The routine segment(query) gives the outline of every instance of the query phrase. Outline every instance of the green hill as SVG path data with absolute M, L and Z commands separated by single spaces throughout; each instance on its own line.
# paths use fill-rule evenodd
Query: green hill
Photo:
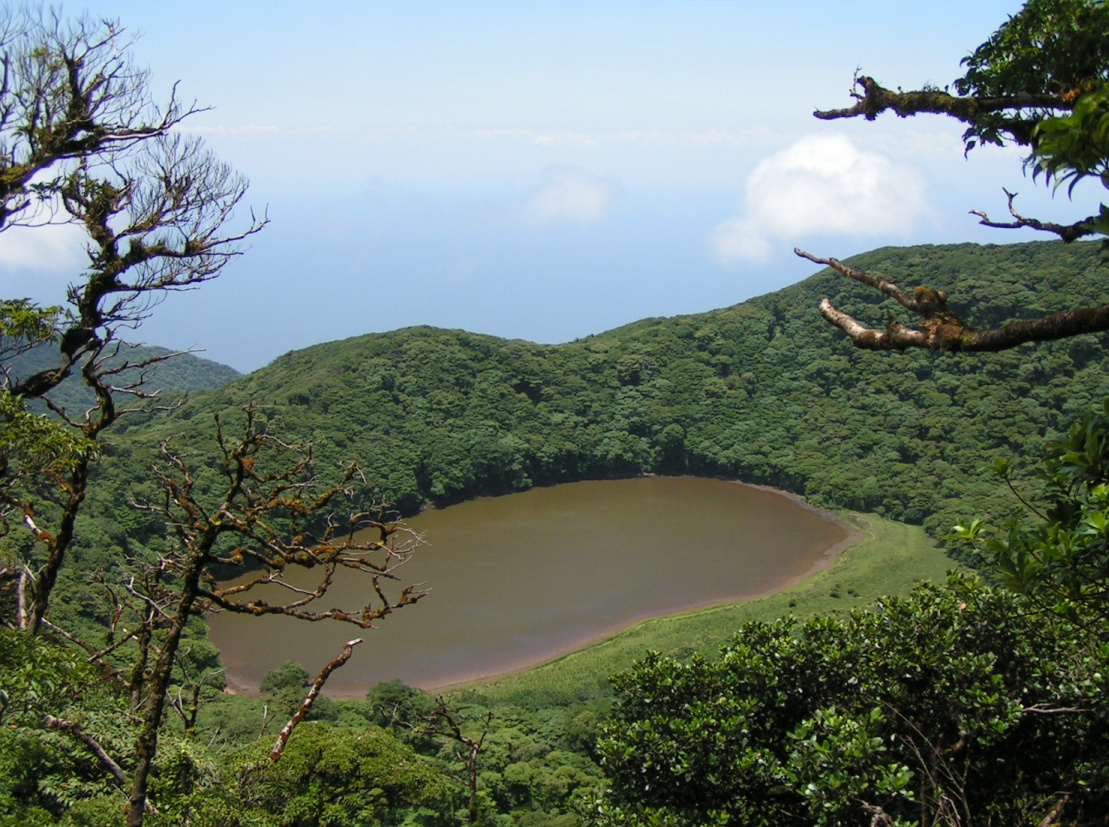
M 180 353 L 156 362 L 145 369 L 137 367 L 122 371 L 116 378 L 116 385 L 124 386 L 139 379 L 144 374 L 143 390 L 147 393 L 172 394 L 214 390 L 242 375 L 229 366 L 188 353 Z M 41 345 L 13 358 L 9 366 L 12 378 L 25 378 L 43 370 L 55 367 L 57 363 L 57 351 L 53 345 Z M 81 411 L 93 404 L 93 396 L 76 371 L 49 394 L 52 400 L 69 412 Z M 107 360 L 110 365 L 132 364 L 141 365 L 151 360 L 170 356 L 175 352 L 162 347 L 124 344 Z
M 1035 462 L 1045 437 L 1109 392 L 1109 357 L 1102 337 L 1087 336 L 995 354 L 965 356 L 920 352 L 900 354 L 861 352 L 818 317 L 816 306 L 822 296 L 880 326 L 889 310 L 878 293 L 825 270 L 794 286 L 729 308 L 689 316 L 649 319 L 568 344 L 548 346 L 457 331 L 419 327 L 325 344 L 286 354 L 268 366 L 154 418 L 119 443 L 117 451 L 137 454 L 125 467 L 148 467 L 144 458 L 159 438 L 175 433 L 183 446 L 201 455 L 212 446 L 211 414 L 255 403 L 288 440 L 312 441 L 321 469 L 354 457 L 362 463 L 373 491 L 412 513 L 428 500 L 440 504 L 564 481 L 652 473 L 718 475 L 782 487 L 825 505 L 876 513 L 944 532 L 958 515 L 1005 512 L 1016 501 L 978 471 L 999 454 Z M 1097 244 L 1032 243 L 1008 246 L 953 245 L 882 249 L 851 259 L 850 263 L 911 285 L 921 282 L 949 292 L 956 312 L 981 324 L 1104 300 L 1104 267 Z
M 963 515 L 994 516 L 1017 506 L 1014 496 L 979 470 L 999 454 L 1034 464 L 1047 436 L 1109 394 L 1109 372 L 1104 337 L 1088 336 L 991 355 L 859 352 L 815 311 L 822 296 L 877 326 L 889 311 L 878 294 L 825 270 L 797 285 L 729 308 L 669 319 L 649 319 L 569 344 L 546 346 L 456 331 L 415 328 L 330 343 L 287 354 L 264 369 L 188 398 L 172 410 L 147 411 L 110 436 L 51 603 L 51 615 L 88 640 L 102 640 L 110 612 L 124 612 L 129 597 L 118 584 L 130 560 L 168 561 L 146 569 L 155 579 L 175 577 L 171 554 L 163 557 L 167 525 L 137 506 L 163 497 L 148 472 L 166 438 L 195 467 L 198 484 L 227 485 L 207 465 L 216 452 L 214 415 L 230 435 L 242 406 L 257 405 L 265 425 L 287 442 L 313 443 L 313 471 L 324 478 L 348 458 L 362 462 L 368 484 L 359 496 L 388 498 L 412 513 L 421 506 L 570 480 L 651 473 L 720 475 L 788 488 L 816 502 L 925 524 L 935 537 Z M 521 824 L 576 825 L 581 799 L 609 786 L 596 749 L 598 729 L 613 704 L 608 676 L 654 649 L 682 658 L 714 650 L 752 618 L 773 619 L 871 605 L 876 595 L 905 590 L 917 577 L 933 578 L 945 565 L 922 531 L 865 516 L 852 518 L 871 536 L 835 567 L 793 591 L 754 603 L 648 622 L 594 648 L 488 687 L 463 689 L 450 695 L 468 732 L 482 734 L 480 789 L 492 808 Z M 184 801 L 224 824 L 227 812 L 263 812 L 268 805 L 242 796 L 245 788 L 264 790 L 276 813 L 286 796 L 305 812 L 323 812 L 317 801 L 358 801 L 372 778 L 371 801 L 388 785 L 412 791 L 391 806 L 397 823 L 450 824 L 462 801 L 443 779 L 461 777 L 452 742 L 403 726 L 383 710 L 421 716 L 437 702 L 397 683 L 374 688 L 370 702 L 322 700 L 279 764 L 268 759 L 273 730 L 254 746 L 269 720 L 277 726 L 300 700 L 308 674 L 297 664 L 283 666 L 291 707 L 273 690 L 265 701 L 220 692 L 219 656 L 198 619 L 190 626 L 173 709 L 167 717 L 159 784 L 181 784 L 158 801 Z M 877 250 L 849 262 L 909 285 L 925 282 L 954 296 L 954 312 L 983 324 L 1104 300 L 1103 257 L 1094 244 L 1026 244 L 1007 247 L 951 246 Z M 99 715 L 111 706 L 105 680 L 78 679 L 80 704 Z M 41 773 L 20 740 L 28 727 L 3 728 L 9 765 Z M 56 671 L 69 662 L 8 645 L 9 675 L 36 656 Z M 143 666 L 108 639 L 103 650 L 129 669 Z M 31 691 L 70 692 L 66 681 L 28 683 Z M 70 768 L 70 756 L 60 752 L 44 765 Z M 381 768 L 351 763 L 351 755 L 378 760 Z M 118 795 L 100 798 L 118 819 Z M 659 518 L 680 532 L 680 513 Z M 966 628 L 994 630 L 993 620 Z M 998 648 L 979 660 L 989 668 Z

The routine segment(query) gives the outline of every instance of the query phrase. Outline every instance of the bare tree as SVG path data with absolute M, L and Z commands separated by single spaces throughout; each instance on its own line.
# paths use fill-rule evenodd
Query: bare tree
M 229 611 L 254 615 L 281 615 L 308 621 L 333 620 L 368 629 L 386 615 L 418 601 L 426 594 L 418 585 L 401 586 L 397 571 L 420 545 L 420 540 L 384 506 L 339 517 L 362 477 L 356 464 L 347 465 L 329 482 L 316 473 L 310 448 L 285 444 L 261 425 L 255 408 L 246 409 L 240 437 L 231 439 L 217 417 L 216 436 L 219 447 L 219 491 L 201 487 L 189 459 L 175 452 L 170 442 L 162 446 L 162 463 L 153 470 L 164 495 L 160 502 L 134 504 L 157 515 L 167 527 L 167 547 L 159 555 L 118 563 L 118 605 L 103 647 L 79 642 L 94 662 L 101 663 L 130 694 L 132 711 L 140 721 L 132 762 L 126 771 L 130 786 L 129 825 L 141 825 L 147 806 L 147 790 L 166 707 L 175 705 L 169 691 L 181 668 L 181 639 L 190 620 L 209 611 Z M 336 574 L 340 569 L 367 577 L 368 597 L 364 606 L 338 608 L 324 603 Z M 302 711 L 306 714 L 331 672 L 348 660 L 354 642 L 320 674 Z M 311 582 L 292 577 L 293 571 L 309 572 Z M 126 670 L 111 667 L 122 660 L 131 664 Z M 286 740 L 298 721 L 292 721 L 283 736 Z
M 181 641 L 189 623 L 209 610 L 346 622 L 362 628 L 423 596 L 420 588 L 398 586 L 395 572 L 419 542 L 383 507 L 342 517 L 342 503 L 362 479 L 356 465 L 319 475 L 309 448 L 287 445 L 260 425 L 256 410 L 246 411 L 239 438 L 231 438 L 216 421 L 220 479 L 218 491 L 199 486 L 191 460 L 168 443 L 153 473 L 163 492 L 162 500 L 133 504 L 160 518 L 166 531 L 159 553 L 115 562 L 101 577 L 110 617 L 102 640 L 87 640 L 49 617 L 50 598 L 71 546 L 106 431 L 149 394 L 146 373 L 165 357 L 132 359 L 123 340 L 169 292 L 192 289 L 218 276 L 269 219 L 241 209 L 248 182 L 212 155 L 199 140 L 173 130 L 200 108 L 180 102 L 175 88 L 160 106 L 152 102 L 147 71 L 133 66 L 130 39 L 120 24 L 86 17 L 67 22 L 57 12 L 6 8 L 0 14 L 0 228 L 65 223 L 81 228 L 86 239 L 87 265 L 69 288 L 66 308 L 43 308 L 26 299 L 0 300 L 0 354 L 0 524 L 11 532 L 18 518 L 32 545 L 22 560 L 0 559 L 0 582 L 15 582 L 13 608 L 2 620 L 30 635 L 45 630 L 75 646 L 122 690 L 122 727 L 134 729 L 134 749 L 122 750 L 83 724 L 45 713 L 41 726 L 68 736 L 93 754 L 112 779 L 129 790 L 128 824 L 139 825 L 150 807 L 147 792 L 166 710 L 175 708 L 188 729 L 195 725 L 202 674 L 189 671 Z M 338 570 L 356 570 L 371 584 L 367 605 L 342 609 L 322 603 Z M 29 376 L 15 376 L 6 360 L 30 346 L 56 344 L 56 363 Z M 95 396 L 86 411 L 68 411 L 51 399 L 52 389 L 76 374 Z M 319 575 L 311 586 L 285 578 L 298 567 Z M 52 415 L 33 414 L 23 404 L 39 398 Z M 247 580 L 230 584 L 223 578 L 238 568 Z
M 243 243 L 267 224 L 265 215 L 234 219 L 247 190 L 247 181 L 213 156 L 200 141 L 171 131 L 199 108 L 178 102 L 175 90 L 161 108 L 151 102 L 147 71 L 135 68 L 129 56 L 130 39 L 117 23 L 83 18 L 67 23 L 54 12 L 8 11 L 0 24 L 0 231 L 17 224 L 67 223 L 80 226 L 86 235 L 87 268 L 68 290 L 68 308 L 37 308 L 24 300 L 8 300 L 0 308 L 3 331 L 26 343 L 56 342 L 58 362 L 52 367 L 18 379 L 6 367 L 0 385 L 13 438 L 0 448 L 1 494 L 9 512 L 20 513 L 41 548 L 41 560 L 18 572 L 19 603 L 28 607 L 16 622 L 34 632 L 41 626 L 87 490 L 90 467 L 98 453 L 102 433 L 127 412 L 118 399 L 145 396 L 141 383 L 121 384 L 115 380 L 124 370 L 149 368 L 162 357 L 140 363 L 109 361 L 120 352 L 120 331 L 135 329 L 168 292 L 191 289 L 218 276 L 228 262 L 243 253 Z M 49 469 L 40 453 L 15 452 L 40 479 L 47 470 L 54 484 L 52 526 L 43 524 L 42 498 L 13 483 L 22 467 L 11 460 L 14 444 L 51 446 Z M 77 371 L 97 400 L 83 415 L 60 410 L 49 400 L 49 391 Z M 50 427 L 27 416 L 16 400 L 43 399 L 70 429 L 66 439 L 55 426 L 49 436 L 27 433 L 35 425 Z
M 253 407 L 245 412 L 239 438 L 231 438 L 217 419 L 219 486 L 214 490 L 199 484 L 191 460 L 166 443 L 153 474 L 163 493 L 162 500 L 133 504 L 160 519 L 166 533 L 159 552 L 119 561 L 100 575 L 111 617 L 100 641 L 85 639 L 49 617 L 50 598 L 72 542 L 106 430 L 149 394 L 146 372 L 167 357 L 132 359 L 121 335 L 137 327 L 169 292 L 192 289 L 218 276 L 268 220 L 264 215 L 235 218 L 247 191 L 247 181 L 213 156 L 200 141 L 172 130 L 199 108 L 179 103 L 175 90 L 160 108 L 151 101 L 147 73 L 131 63 L 128 37 L 118 23 L 83 18 L 69 23 L 53 12 L 5 10 L 0 17 L 0 229 L 65 222 L 81 228 L 86 238 L 87 266 L 69 288 L 66 308 L 42 308 L 20 298 L 0 301 L 0 332 L 6 357 L 50 341 L 58 347 L 54 366 L 20 378 L 5 363 L 0 379 L 0 517 L 18 513 L 33 542 L 33 553 L 16 564 L 0 560 L 0 580 L 15 581 L 15 608 L 5 621 L 29 634 L 47 630 L 83 651 L 85 659 L 121 688 L 123 724 L 134 731 L 134 749 L 122 751 L 81 723 L 46 713 L 41 726 L 75 739 L 129 795 L 128 824 L 140 825 L 150 807 L 147 792 L 165 714 L 175 708 L 187 730 L 194 728 L 204 673 L 191 671 L 181 643 L 189 622 L 212 610 L 345 622 L 363 628 L 424 595 L 417 586 L 399 587 L 395 573 L 419 543 L 384 507 L 339 517 L 354 485 L 364 482 L 355 463 L 330 474 L 317 472 L 310 449 L 286 444 L 265 429 Z M 323 604 L 333 577 L 341 568 L 363 574 L 370 585 L 367 604 L 344 609 Z M 50 392 L 73 373 L 93 392 L 94 403 L 82 413 L 66 410 L 52 400 Z M 52 416 L 34 415 L 22 405 L 27 398 L 42 399 Z M 286 578 L 296 568 L 316 574 L 311 584 Z M 236 570 L 246 579 L 227 581 Z
M 150 97 L 148 71 L 135 66 L 130 55 L 131 37 L 117 22 L 84 16 L 74 20 L 63 19 L 58 11 L 8 6 L 0 12 L 0 230 L 17 223 L 38 224 L 55 218 L 53 198 L 64 180 L 68 162 L 123 153 L 149 138 L 165 134 L 199 109 L 195 104 L 183 105 L 174 91 L 161 107 Z
M 423 712 L 417 712 L 412 709 L 377 709 L 391 724 L 399 726 L 421 735 L 438 737 L 457 745 L 454 751 L 455 757 L 465 768 L 466 776 L 464 780 L 458 778 L 467 788 L 468 820 L 469 824 L 477 824 L 480 816 L 479 782 L 480 755 L 494 714 L 490 709 L 476 718 L 467 707 L 452 707 L 443 696 L 435 696 L 433 708 Z M 480 724 L 480 731 L 476 735 L 468 734 L 474 723 Z
M 166 528 L 165 543 L 158 552 L 116 562 L 101 578 L 111 608 L 101 641 L 87 640 L 44 618 L 41 626 L 80 648 L 105 679 L 115 682 L 129 702 L 125 715 L 134 731 L 134 750 L 113 756 L 95 735 L 76 722 L 46 714 L 43 727 L 66 734 L 87 748 L 121 787 L 129 788 L 128 825 L 140 825 L 151 808 L 147 793 L 166 713 L 175 709 L 188 732 L 195 728 L 201 688 L 208 674 L 194 674 L 182 642 L 189 623 L 211 611 L 228 611 L 252 615 L 280 615 L 306 621 L 332 620 L 367 629 L 396 610 L 414 604 L 427 593 L 418 585 L 402 585 L 397 573 L 423 542 L 383 504 L 368 511 L 344 511 L 364 481 L 356 463 L 325 473 L 316 468 L 310 446 L 289 445 L 266 429 L 256 408 L 247 407 L 232 439 L 220 417 L 215 418 L 218 482 L 201 483 L 191 458 L 176 451 L 171 440 L 162 445 L 160 462 L 151 470 L 163 495 L 155 502 L 135 502 L 131 506 L 155 515 Z M 298 712 L 283 729 L 273 753 L 276 761 L 294 728 L 310 710 L 332 672 L 347 661 L 361 638 L 348 642 L 342 654 L 323 668 Z M 340 608 L 327 602 L 329 589 L 340 570 L 367 578 L 365 604 Z

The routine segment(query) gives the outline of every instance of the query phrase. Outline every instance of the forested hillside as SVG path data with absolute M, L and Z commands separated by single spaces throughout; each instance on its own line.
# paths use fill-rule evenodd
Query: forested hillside
M 136 456 L 115 468 L 143 469 L 158 439 L 175 434 L 179 445 L 203 455 L 213 444 L 212 414 L 257 404 L 270 425 L 291 440 L 312 441 L 320 469 L 353 457 L 361 462 L 368 481 L 365 496 L 382 496 L 411 514 L 428 500 L 439 504 L 569 480 L 653 473 L 719 475 L 786 488 L 821 504 L 877 513 L 945 533 L 959 515 L 1003 513 L 1018 503 L 980 468 L 1001 455 L 1032 465 L 1040 456 L 1045 435 L 1057 431 L 1109 391 L 1109 360 L 1101 336 L 1090 335 L 965 359 L 929 352 L 878 354 L 857 350 L 816 314 L 823 295 L 880 325 L 889 309 L 877 294 L 825 270 L 800 284 L 729 308 L 691 316 L 646 320 L 565 345 L 547 346 L 456 331 L 414 328 L 324 344 L 284 355 L 267 367 L 133 429 L 115 450 Z M 909 274 L 966 301 L 958 310 L 984 324 L 1103 299 L 1105 268 L 1096 243 L 995 246 L 964 245 L 882 249 L 850 260 L 851 264 L 891 278 Z
M 647 320 L 569 344 L 545 346 L 464 332 L 415 328 L 330 343 L 287 354 L 262 370 L 185 401 L 178 409 L 136 415 L 106 446 L 104 466 L 81 517 L 74 554 L 55 591 L 54 610 L 77 634 L 96 641 L 113 622 L 109 572 L 132 560 L 159 559 L 172 544 L 164 519 L 133 504 L 157 502 L 164 494 L 148 474 L 164 439 L 196 470 L 197 485 L 214 492 L 228 481 L 217 469 L 216 415 L 226 438 L 240 432 L 243 407 L 256 405 L 259 425 L 289 442 L 311 442 L 313 469 L 326 479 L 348 458 L 360 460 L 367 480 L 357 497 L 390 499 L 411 514 L 421 506 L 569 480 L 653 473 L 721 475 L 785 487 L 819 502 L 927 524 L 940 537 L 962 516 L 1002 515 L 1020 505 L 1010 490 L 981 469 L 1000 455 L 1013 458 L 1029 472 L 1043 453 L 1045 440 L 1109 395 L 1109 367 L 1102 338 L 1090 335 L 969 358 L 929 352 L 876 354 L 858 350 L 816 315 L 823 296 L 880 326 L 887 311 L 875 293 L 826 270 L 795 286 L 725 309 L 685 317 Z M 156 781 L 187 812 L 271 811 L 343 800 L 343 823 L 358 823 L 367 806 L 386 824 L 419 811 L 429 824 L 447 823 L 463 802 L 457 783 L 444 792 L 442 771 L 467 772 L 431 699 L 404 686 L 374 689 L 369 704 L 322 702 L 311 714 L 334 727 L 292 738 L 289 756 L 269 771 L 263 744 L 231 751 L 212 777 L 181 752 L 183 782 Z M 533 824 L 581 824 L 574 812 L 605 784 L 594 738 L 608 704 L 607 675 L 598 675 L 575 692 L 530 690 L 494 702 L 478 694 L 466 696 L 474 706 L 445 707 L 468 738 L 489 737 L 480 757 L 480 806 Z M 957 311 L 985 324 L 1101 299 L 1105 267 L 1097 244 L 1026 244 L 1000 247 L 966 245 L 877 250 L 849 262 L 892 278 L 907 274 L 967 300 Z M 219 695 L 223 682 L 217 653 L 199 624 L 188 625 L 176 704 L 187 731 L 167 749 L 187 751 L 191 726 L 229 748 L 257 739 L 268 714 L 249 699 Z M 653 661 L 619 685 L 622 721 L 604 746 L 609 775 L 637 802 L 635 757 L 652 755 L 642 744 L 625 753 L 622 738 L 637 739 L 638 693 L 651 694 L 666 669 L 678 669 L 673 686 L 684 686 L 685 667 Z M 307 673 L 292 665 L 268 679 L 267 703 L 289 716 L 303 695 Z M 414 772 L 407 776 L 376 764 L 395 752 Z M 76 772 L 61 755 L 46 762 L 64 776 Z M 941 605 L 949 614 L 973 599 L 959 594 Z M 714 748 L 706 760 L 731 759 L 731 752 Z M 187 779 L 206 777 L 194 796 Z M 976 645 L 992 646 L 988 625 Z M 183 704 L 185 686 L 200 706 Z M 245 777 L 257 778 L 240 802 Z
M 877 354 L 859 351 L 816 315 L 823 295 L 879 325 L 887 311 L 870 292 L 826 270 L 793 287 L 733 307 L 692 316 L 647 320 L 565 345 L 545 346 L 464 332 L 414 328 L 326 344 L 282 356 L 264 369 L 188 399 L 176 409 L 135 415 L 105 446 L 105 460 L 81 517 L 72 563 L 59 577 L 52 610 L 85 639 L 102 639 L 127 596 L 114 591 L 107 573 L 146 558 L 158 560 L 173 542 L 158 512 L 134 507 L 166 496 L 148 473 L 165 439 L 188 464 L 201 491 L 228 484 L 217 468 L 217 415 L 226 440 L 241 431 L 243 407 L 256 406 L 257 425 L 288 442 L 312 442 L 312 467 L 326 479 L 348 458 L 358 459 L 366 473 L 360 499 L 387 498 L 411 513 L 428 500 L 440 503 L 568 480 L 652 473 L 721 475 L 788 488 L 820 502 L 926 523 L 943 535 L 959 516 L 1007 513 L 1019 504 L 1011 492 L 980 469 L 1000 455 L 1034 466 L 1045 439 L 1109 394 L 1109 370 L 1102 341 L 1092 335 L 969 359 L 928 352 Z M 611 779 L 626 789 L 645 746 L 625 753 L 621 738 L 637 739 L 638 694 L 658 685 L 657 670 L 679 669 L 674 685 L 684 692 L 685 668 L 654 660 L 618 685 L 619 714 L 626 718 L 597 749 L 594 738 L 610 701 L 604 674 L 574 692 L 531 690 L 495 701 L 472 693 L 469 706 L 434 700 L 404 686 L 378 686 L 367 703 L 321 701 L 311 714 L 321 723 L 298 734 L 280 765 L 265 757 L 270 706 L 278 711 L 275 726 L 295 711 L 309 676 L 294 663 L 266 678 L 266 704 L 220 694 L 223 671 L 201 624 L 187 625 L 173 703 L 185 730 L 165 738 L 174 773 L 154 777 L 169 819 L 178 811 L 212 819 L 329 806 L 340 824 L 418 816 L 427 824 L 449 824 L 466 807 L 511 814 L 521 824 L 581 824 L 590 801 Z M 850 262 L 891 277 L 907 273 L 967 299 L 966 314 L 990 325 L 1029 310 L 1048 310 L 1100 299 L 1104 264 L 1095 244 L 1028 244 L 1005 247 L 953 246 L 878 250 Z M 84 796 L 100 808 L 112 800 L 95 768 L 75 767 L 64 751 L 46 754 L 35 774 L 14 768 L 8 796 L 63 811 L 61 790 L 75 777 L 89 780 Z M 65 698 L 79 666 L 44 651 L 10 650 L 4 662 L 37 664 L 28 684 Z M 71 714 L 115 704 L 90 677 Z M 481 766 L 478 792 L 467 797 L 449 776 Z M 220 748 L 209 770 L 195 751 L 194 729 Z M 467 765 L 451 732 L 455 722 L 460 737 L 484 744 Z M 26 744 L 17 733 L 5 750 L 23 767 Z M 956 615 L 972 598 L 957 595 L 942 605 Z M 907 775 L 899 770 L 888 781 L 899 795 Z
M 239 377 L 240 373 L 229 366 L 189 353 L 175 354 L 167 348 L 153 346 L 121 344 L 113 355 L 105 361 L 110 369 L 129 364 L 136 367 L 125 368 L 117 375 L 115 385 L 124 387 L 141 381 L 142 393 L 160 395 L 204 391 L 216 389 Z M 79 375 L 73 375 L 61 383 L 49 394 L 54 403 L 72 414 L 79 414 L 93 403 L 93 393 L 81 380 Z M 15 356 L 8 366 L 13 378 L 27 377 L 53 366 L 55 354 L 52 346 L 43 344 Z
M 1019 148 L 1030 176 L 1087 203 L 1069 224 L 1026 215 L 1011 192 L 1005 217 L 975 211 L 981 224 L 1058 239 L 1052 244 L 886 248 L 843 261 L 796 250 L 826 270 L 797 285 L 723 310 L 639 323 L 553 347 L 453 330 L 413 328 L 306 348 L 234 381 L 222 368 L 118 345 L 169 294 L 215 280 L 271 222 L 268 211 L 249 208 L 246 179 L 216 157 L 186 121 L 206 110 L 133 62 L 133 34 L 119 21 L 28 6 L 7 8 L 0 31 L 0 232 L 64 223 L 82 238 L 87 255 L 60 308 L 21 298 L 0 298 L 0 825 L 343 825 L 672 827 L 726 825 L 1104 827 L 1109 806 L 1109 316 L 1105 285 L 1109 208 L 1078 181 L 1109 186 L 1109 4 L 1103 0 L 1030 0 L 961 63 L 967 74 L 944 86 L 888 87 L 857 70 L 846 106 L 813 113 L 822 120 L 934 114 L 960 122 L 966 154 L 983 144 Z M 709 474 L 777 486 L 837 508 L 866 538 L 806 582 L 758 600 L 646 621 L 607 641 L 510 678 L 433 696 L 396 682 L 369 687 L 364 701 L 319 694 L 381 621 L 429 594 L 398 571 L 423 542 L 402 517 L 423 507 L 573 480 L 650 474 Z M 203 620 L 212 611 L 342 624 L 352 635 L 314 677 L 292 660 L 265 675 L 258 699 L 228 691 L 226 671 Z M 835 177 L 810 182 L 874 210 L 889 202 L 850 185 L 837 152 Z M 682 514 L 661 513 L 650 526 L 673 536 L 673 565 L 692 565 Z M 979 571 L 951 564 L 920 527 L 951 544 Z M 899 191 L 897 166 L 882 163 L 873 183 Z M 844 234 L 850 214 L 828 234 L 791 229 L 800 242 Z M 156 391 L 188 388 L 160 404 L 131 404 Z M 357 579 L 353 598 L 330 588 L 341 574 Z M 749 217 L 719 225 L 759 229 L 757 198 Z M 495 598 L 480 608 L 502 623 Z

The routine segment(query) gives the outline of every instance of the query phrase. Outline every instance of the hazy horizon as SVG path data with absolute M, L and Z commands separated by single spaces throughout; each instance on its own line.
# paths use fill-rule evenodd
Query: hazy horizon
M 560 3 L 334 3 L 318 10 L 299 3 L 151 4 L 128 0 L 86 2 L 90 15 L 117 18 L 136 36 L 135 58 L 150 68 L 155 98 L 164 100 L 176 80 L 180 98 L 214 108 L 188 120 L 184 128 L 204 136 L 218 155 L 253 181 L 247 203 L 272 221 L 217 282 L 166 299 L 132 338 L 177 349 L 201 348 L 204 356 L 247 373 L 305 345 L 422 324 L 546 343 L 571 341 L 644 318 L 708 311 L 779 289 L 815 273 L 815 266 L 792 255 L 793 246 L 841 259 L 885 245 L 1031 241 L 1036 233 L 987 231 L 968 210 L 1006 216 L 1003 187 L 1018 190 L 1023 213 L 1061 221 L 1078 214 L 1074 205 L 1024 176 L 1018 152 L 986 148 L 964 155 L 958 123 L 935 117 L 825 123 L 812 118 L 813 109 L 845 107 L 856 67 L 891 86 L 946 85 L 961 74 L 959 61 L 1021 7 L 1021 2 L 821 3 L 808 0 L 756 6 L 732 2 Z M 82 271 L 81 239 L 71 231 L 9 230 L 0 235 L 0 280 L 5 295 L 56 303 Z

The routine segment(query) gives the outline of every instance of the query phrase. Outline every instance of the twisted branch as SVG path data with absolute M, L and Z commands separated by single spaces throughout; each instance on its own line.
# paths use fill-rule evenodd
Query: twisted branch
M 1109 305 L 1060 311 L 1033 319 L 1018 320 L 993 329 L 977 329 L 964 322 L 947 308 L 947 293 L 925 286 L 917 286 L 910 295 L 894 282 L 850 267 L 834 258 L 822 258 L 796 248 L 794 254 L 818 264 L 824 265 L 849 278 L 877 289 L 920 317 L 918 325 L 912 328 L 890 316 L 885 330 L 868 327 L 849 314 L 835 307 L 827 297 L 820 302 L 819 311 L 826 320 L 843 331 L 859 349 L 905 351 L 911 347 L 950 352 L 994 352 L 1009 349 L 1028 342 L 1049 341 L 1087 333 L 1109 331 Z
M 1014 206 L 1014 200 L 1017 194 L 1003 188 L 1008 200 L 1008 210 L 1014 220 L 1009 222 L 992 221 L 984 211 L 976 210 L 969 211 L 971 215 L 978 217 L 981 225 L 997 229 L 1031 229 L 1055 234 L 1066 243 L 1097 234 L 1097 216 L 1090 216 L 1074 223 L 1063 225 L 1023 216 L 1017 212 Z
M 288 721 L 279 734 L 275 744 L 269 755 L 270 759 L 275 762 L 281 758 L 290 736 L 295 728 L 309 713 L 331 673 L 345 664 L 352 654 L 354 646 L 362 643 L 362 639 L 358 638 L 347 642 L 341 654 L 325 665 L 313 682 L 309 692 L 293 717 Z

